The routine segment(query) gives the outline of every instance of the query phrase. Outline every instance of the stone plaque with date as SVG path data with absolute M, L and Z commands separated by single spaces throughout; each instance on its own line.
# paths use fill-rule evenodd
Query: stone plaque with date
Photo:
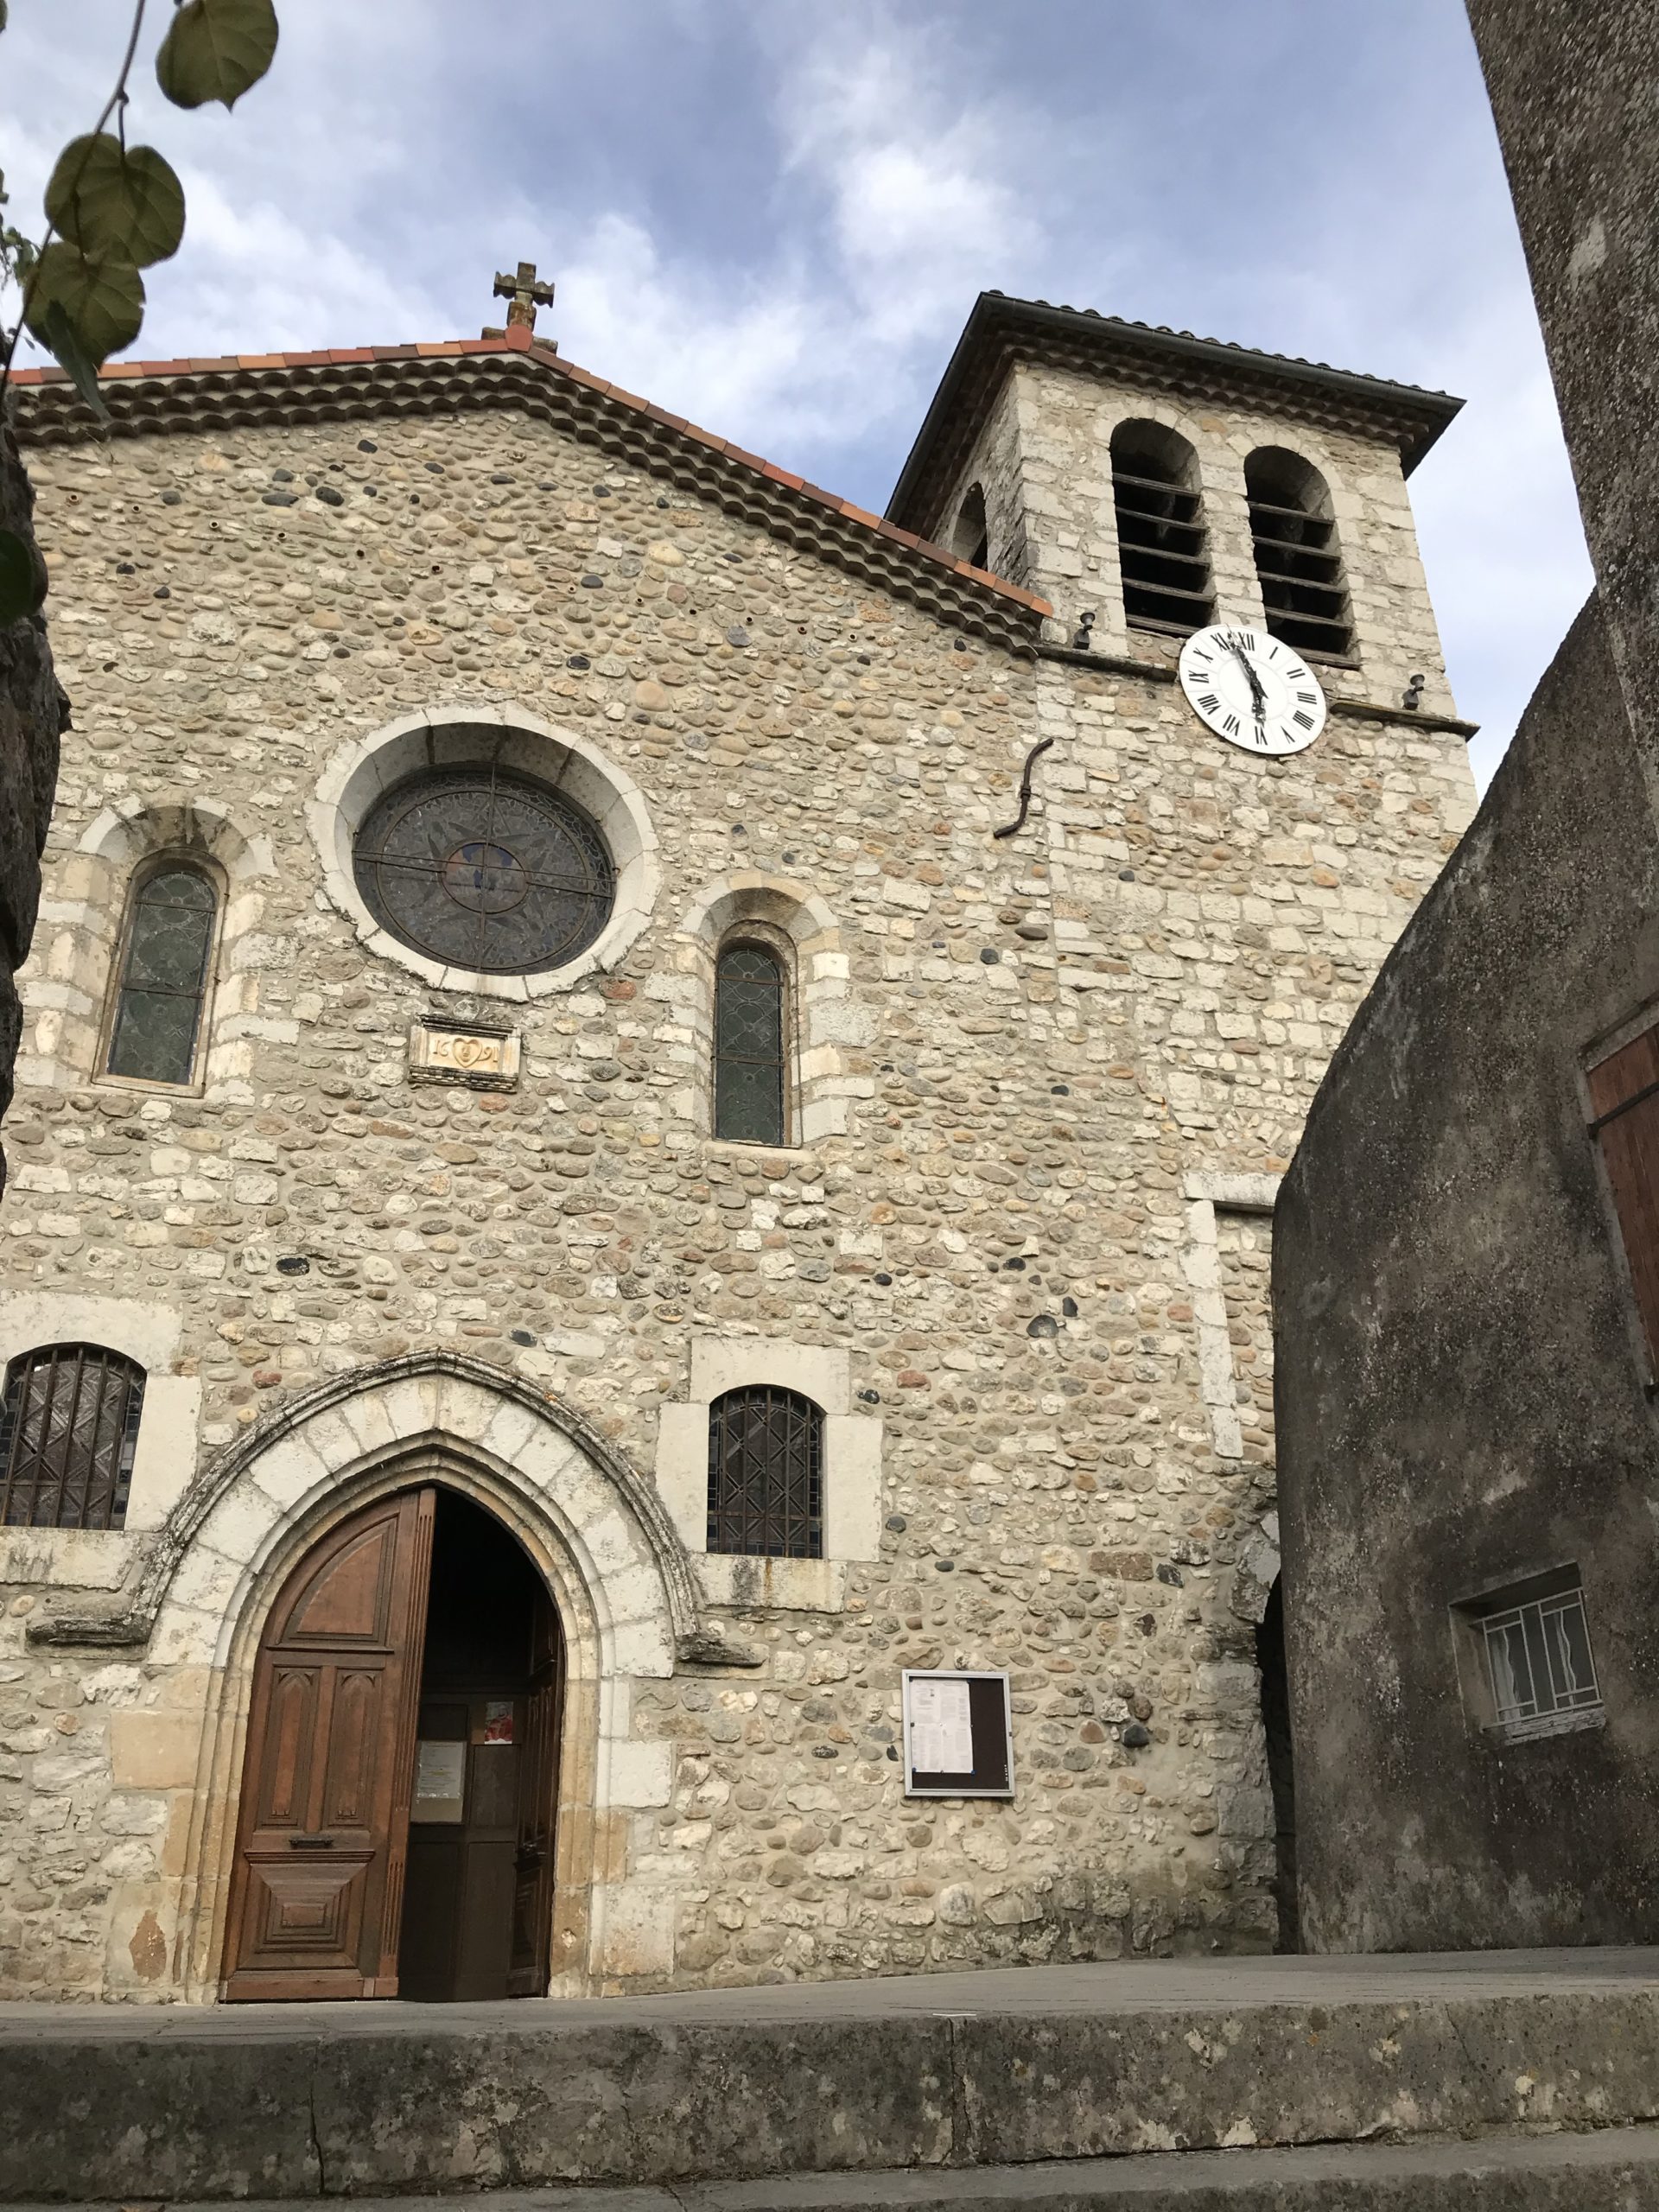
M 521 1039 L 515 1031 L 481 1026 L 417 1021 L 410 1027 L 409 1046 L 410 1081 L 459 1084 L 479 1089 L 502 1090 L 515 1089 L 518 1079 Z

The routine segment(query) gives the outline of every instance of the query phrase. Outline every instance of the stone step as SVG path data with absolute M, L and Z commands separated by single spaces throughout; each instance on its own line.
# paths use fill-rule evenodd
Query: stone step
M 1659 2120 L 1659 1957 L 1650 1951 L 1425 1959 L 1287 1960 L 1072 1967 L 566 2003 L 179 2007 L 0 2007 L 0 2202 L 356 2197 L 582 2183 L 776 2183 L 767 2177 L 1029 2166 L 1035 2162 L 1418 2138 L 1474 2139 L 1513 2128 L 1607 2129 Z
M 353 2212 L 430 2212 L 461 2201 L 482 2212 L 1654 2212 L 1659 2206 L 1659 2127 L 1636 2127 L 1578 2134 L 1507 2134 L 1475 2143 L 1419 2142 L 1150 2155 L 945 2171 L 787 2176 L 724 2183 L 475 2192 L 456 2198 L 233 2200 L 193 2208 L 193 2212 L 334 2212 L 346 2201 Z M 94 2208 L 37 2205 L 21 2212 L 92 2212 Z

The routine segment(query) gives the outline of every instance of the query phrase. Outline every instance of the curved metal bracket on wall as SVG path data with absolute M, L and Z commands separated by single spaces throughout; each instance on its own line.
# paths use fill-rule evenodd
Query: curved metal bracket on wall
M 992 833 L 995 839 L 1005 839 L 1017 833 L 1024 825 L 1027 818 L 1032 795 L 1032 772 L 1036 760 L 1056 742 L 1056 739 L 1051 735 L 1041 739 L 1033 747 L 1025 762 L 1020 790 L 1020 811 L 1014 821 Z

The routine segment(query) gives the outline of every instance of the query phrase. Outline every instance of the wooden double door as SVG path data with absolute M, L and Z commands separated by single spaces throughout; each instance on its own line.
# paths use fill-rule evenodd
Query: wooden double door
M 270 1615 L 256 1665 L 221 1992 L 228 2000 L 410 1996 L 429 1999 L 540 1994 L 547 1984 L 553 1888 L 553 1834 L 563 1671 L 557 1618 L 532 1565 L 504 1527 L 471 1501 L 430 1485 L 383 1499 L 335 1528 L 289 1575 Z

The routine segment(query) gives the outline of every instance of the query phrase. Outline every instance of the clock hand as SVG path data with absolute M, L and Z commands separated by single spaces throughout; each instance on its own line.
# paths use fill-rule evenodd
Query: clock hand
M 1230 649 L 1245 673 L 1250 690 L 1254 718 L 1259 728 L 1265 722 L 1266 695 L 1258 675 L 1249 658 L 1236 642 L 1229 639 Z

